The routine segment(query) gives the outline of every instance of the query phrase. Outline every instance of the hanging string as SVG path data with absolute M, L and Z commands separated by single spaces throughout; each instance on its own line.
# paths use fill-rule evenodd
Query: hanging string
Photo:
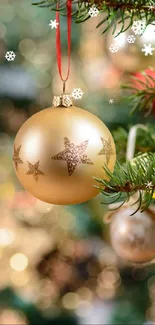
M 147 128 L 145 125 L 141 124 L 137 124 L 132 127 L 131 128 L 129 132 L 127 144 L 126 156 L 126 160 L 128 161 L 133 159 L 134 157 L 135 152 L 136 142 L 137 133 L 138 129 L 144 129 L 146 132 Z
M 60 77 L 63 82 L 63 92 L 65 92 L 65 84 L 69 77 L 70 71 L 70 61 L 71 43 L 71 14 L 72 4 L 72 0 L 67 0 L 67 34 L 68 52 L 68 65 L 66 77 L 63 77 L 62 72 L 62 60 L 61 45 L 61 41 L 60 26 L 60 22 L 59 11 L 56 11 L 56 21 L 58 24 L 56 30 L 56 49 L 57 61 L 58 69 Z M 59 10 L 59 1 L 57 4 L 57 10 Z

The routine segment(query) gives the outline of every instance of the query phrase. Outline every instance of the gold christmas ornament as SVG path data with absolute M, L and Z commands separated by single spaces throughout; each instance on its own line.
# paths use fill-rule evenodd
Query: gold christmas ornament
M 142 213 L 138 212 L 132 216 L 131 215 L 134 211 L 134 207 L 128 206 L 130 205 L 126 205 L 118 210 L 119 211 L 112 212 L 111 218 L 110 231 L 110 237 L 112 246 L 114 250 L 117 254 L 119 256 L 123 259 L 129 261 L 133 263 L 145 263 L 150 261 L 155 258 L 155 213 L 150 209 L 148 209 Z
M 105 163 L 112 172 L 113 171 L 116 159 L 115 146 L 111 133 L 102 121 L 94 115 L 80 108 L 72 106 L 72 100 L 71 95 L 63 94 L 64 95 L 54 97 L 54 106 L 43 110 L 37 113 L 27 120 L 20 129 L 15 139 L 13 160 L 16 173 L 19 180 L 26 190 L 39 199 L 48 203 L 65 205 L 66 204 L 75 204 L 87 201 L 98 194 L 98 190 L 93 186 L 96 182 L 93 177 L 108 179 L 103 167 Z
M 131 73 L 132 72 L 136 72 L 148 68 L 148 66 L 154 66 L 154 55 L 147 55 L 143 52 L 144 44 L 148 44 L 151 43 L 153 48 L 155 47 L 155 40 L 154 25 L 148 25 L 143 35 L 135 35 L 131 28 L 126 31 L 115 37 L 120 31 L 120 25 L 121 24 L 117 23 L 117 27 L 114 35 L 112 35 L 113 27 L 112 27 L 107 35 L 106 44 L 106 48 L 109 58 L 112 63 L 117 69 Z M 119 48 L 116 52 L 111 52 L 110 48 L 113 43 L 115 45 Z M 124 26 L 124 30 L 129 24 L 127 20 Z

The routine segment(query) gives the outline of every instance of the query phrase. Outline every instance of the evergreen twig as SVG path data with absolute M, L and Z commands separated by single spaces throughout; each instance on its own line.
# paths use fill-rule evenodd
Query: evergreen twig
M 73 17 L 76 19 L 76 23 L 80 23 L 85 21 L 90 18 L 89 10 L 94 4 L 103 16 L 100 22 L 97 26 L 97 28 L 102 26 L 104 34 L 112 25 L 113 27 L 113 35 L 115 31 L 118 23 L 120 27 L 120 34 L 131 27 L 134 20 L 140 19 L 145 19 L 146 25 L 153 24 L 154 22 L 155 9 L 155 5 L 151 7 L 151 0 L 125 0 L 127 1 L 121 0 L 72 0 L 73 6 L 75 4 L 77 8 L 76 12 L 74 7 Z M 32 1 L 32 5 L 37 5 L 42 8 L 48 7 L 52 10 L 56 11 L 56 5 L 59 1 L 60 9 L 59 7 L 60 12 L 64 13 L 65 8 L 66 10 L 67 1 L 62 0 L 44 0 L 36 2 Z M 125 22 L 128 18 L 128 25 L 129 26 L 125 27 Z M 119 22 L 117 21 L 119 17 Z
M 150 205 L 152 200 L 153 194 L 155 190 L 155 153 L 149 153 L 143 154 L 138 156 L 131 161 L 127 162 L 125 166 L 121 166 L 119 162 L 116 163 L 114 174 L 106 167 L 108 166 L 104 166 L 105 171 L 110 180 L 108 181 L 101 179 L 95 179 L 100 184 L 97 186 L 106 199 L 106 202 L 101 203 L 113 203 L 123 198 L 123 203 L 128 202 L 129 198 L 134 194 L 138 192 L 139 194 L 139 198 L 137 202 L 139 203 L 139 210 L 143 211 Z
M 150 74 L 149 76 L 144 70 L 141 74 L 143 77 L 142 81 L 141 78 L 132 76 L 130 80 L 126 85 L 122 85 L 122 88 L 130 91 L 131 95 L 127 96 L 126 95 L 126 100 L 129 102 L 132 107 L 131 113 L 132 113 L 137 110 L 141 111 L 143 110 L 148 116 L 152 111 L 152 110 L 155 105 L 155 71 L 152 69 L 149 70 L 152 71 L 152 76 L 154 73 L 154 77 L 153 78 Z

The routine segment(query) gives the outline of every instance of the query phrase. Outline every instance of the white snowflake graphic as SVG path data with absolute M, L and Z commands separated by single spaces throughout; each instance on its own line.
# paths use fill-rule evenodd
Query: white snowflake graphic
M 5 57 L 7 60 L 8 61 L 14 61 L 16 56 L 16 54 L 12 51 L 7 51 Z
M 151 180 L 149 183 L 149 180 L 146 184 L 145 182 L 146 188 L 151 190 L 154 186 Z
M 144 45 L 141 51 L 145 53 L 143 54 L 146 56 L 150 55 L 153 55 L 153 52 L 155 49 L 152 45 L 151 43 L 147 44 L 144 44 Z
M 112 98 L 109 99 L 109 104 L 113 104 L 114 103 L 114 99 Z
M 127 42 L 131 44 L 132 43 L 134 43 L 136 39 L 134 35 L 129 35 L 127 38 Z
M 111 44 L 109 48 L 109 50 L 113 53 L 114 53 L 118 52 L 119 48 L 120 47 L 116 44 Z
M 50 20 L 50 24 L 49 25 L 51 28 L 52 29 L 56 28 L 54 29 L 56 29 L 59 24 L 56 20 L 57 19 L 53 20 Z
M 74 88 L 72 92 L 72 94 L 71 94 L 74 99 L 81 99 L 82 98 L 84 93 L 83 92 L 80 88 Z
M 99 11 L 94 4 L 89 10 L 88 12 L 91 17 L 97 17 L 99 13 Z
M 149 5 L 149 10 L 152 11 L 155 9 L 155 5 Z
M 150 1 L 149 10 L 151 11 L 155 9 L 155 2 L 151 0 Z
M 141 20 L 136 20 L 138 21 L 134 21 L 132 26 L 131 28 L 135 35 L 140 35 L 144 33 L 146 27 L 145 22 Z

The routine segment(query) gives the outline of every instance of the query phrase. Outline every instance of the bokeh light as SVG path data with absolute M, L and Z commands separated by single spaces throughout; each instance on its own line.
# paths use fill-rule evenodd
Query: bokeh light
M 31 325 L 31 321 L 44 324 L 76 324 L 90 324 L 90 319 L 94 324 L 94 319 L 100 319 L 100 323 L 113 324 L 145 324 L 145 320 L 149 322 L 155 322 L 155 281 L 153 264 L 145 267 L 132 266 L 125 261 L 120 260 L 110 246 L 108 232 L 110 219 L 105 222 L 107 207 L 101 205 L 102 195 L 89 202 L 74 206 L 57 206 L 43 202 L 33 197 L 20 186 L 14 171 L 12 161 L 13 142 L 17 132 L 23 123 L 31 116 L 40 110 L 52 106 L 52 96 L 62 91 L 62 83 L 59 77 L 56 62 L 55 31 L 49 27 L 50 20 L 55 18 L 55 12 L 32 5 L 31 1 L 21 0 L 0 0 L 0 159 L 0 210 L 1 214 L 0 225 L 0 324 Z M 67 92 L 71 92 L 73 88 L 80 87 L 84 92 L 83 100 L 74 104 L 95 114 L 99 117 L 113 130 L 119 125 L 127 130 L 129 119 L 127 105 L 121 99 L 120 83 L 124 83 L 128 77 L 124 71 L 116 69 L 108 56 L 107 39 L 96 27 L 101 17 L 97 17 L 82 24 L 75 24 L 74 19 L 72 25 L 72 39 L 71 72 L 67 85 Z M 67 69 L 67 27 L 65 18 L 61 17 L 61 34 L 63 74 Z M 153 35 L 153 28 L 147 27 L 142 40 L 151 42 Z M 8 62 L 5 57 L 6 51 L 14 51 L 16 55 L 15 61 Z M 117 151 L 118 159 L 121 151 L 124 160 L 126 141 L 121 148 Z M 31 145 L 27 150 L 33 151 L 36 144 L 32 136 Z M 122 33 L 118 39 L 121 47 L 124 43 L 124 36 Z M 81 133 L 86 134 L 89 130 L 81 126 Z M 142 311 L 139 305 L 145 302 L 146 310 Z M 109 98 L 115 98 L 114 105 L 109 105 Z M 119 320 L 122 315 L 127 317 L 124 322 Z M 134 117 L 129 120 L 132 125 L 136 122 Z M 145 314 L 145 319 L 139 318 L 141 313 Z M 138 322 L 133 320 L 137 314 Z M 140 292 L 137 304 L 136 297 Z M 148 298 L 145 290 L 147 286 Z M 139 301 L 143 295 L 143 302 Z M 122 138 L 117 141 L 122 143 Z M 129 310 L 132 304 L 133 310 Z M 117 306 L 119 310 L 116 316 Z M 139 114 L 137 118 L 140 121 Z
M 18 272 L 22 271 L 26 269 L 28 265 L 28 260 L 27 256 L 26 256 L 22 253 L 18 253 L 14 255 L 13 255 L 10 260 L 10 264 L 13 270 L 18 271 Z

